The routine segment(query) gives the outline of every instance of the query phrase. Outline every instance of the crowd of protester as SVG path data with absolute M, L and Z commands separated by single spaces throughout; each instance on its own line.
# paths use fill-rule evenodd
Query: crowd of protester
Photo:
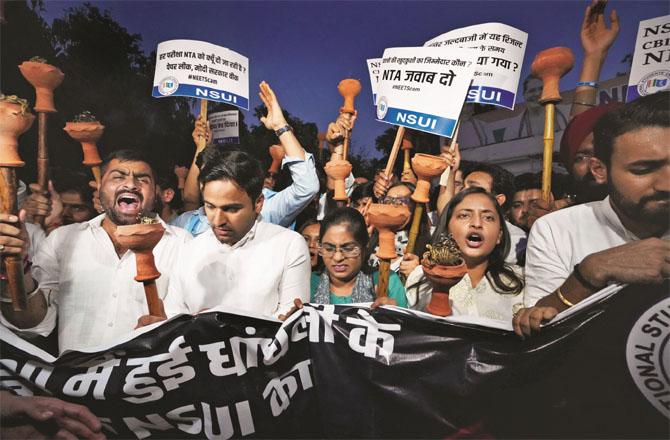
M 372 203 L 406 205 L 413 213 L 416 177 L 409 171 L 399 176 L 380 173 L 346 178 L 347 202 L 333 201 L 334 182 L 324 176 L 323 165 L 302 147 L 285 119 L 273 89 L 261 82 L 260 95 L 268 111 L 260 122 L 275 133 L 285 155 L 281 167 L 289 171 L 291 182 L 276 192 L 277 176 L 264 170 L 260 160 L 229 145 L 212 145 L 206 121 L 198 118 L 193 135 L 197 147 L 190 169 L 158 170 L 141 151 L 117 150 L 104 160 L 100 185 L 90 185 L 86 173 L 54 169 L 52 181 L 45 190 L 34 184 L 19 186 L 20 216 L 0 214 L 0 255 L 20 255 L 24 260 L 24 281 L 29 303 L 25 311 L 15 311 L 9 302 L 4 278 L 0 322 L 25 338 L 56 336 L 59 353 L 109 343 L 133 330 L 179 314 L 221 308 L 282 319 L 305 303 L 331 304 L 372 303 L 372 307 L 391 305 L 425 311 L 433 292 L 420 262 L 425 251 L 450 233 L 460 249 L 467 273 L 449 295 L 453 313 L 510 322 L 519 337 L 532 337 L 546 321 L 613 283 L 660 283 L 670 275 L 670 92 L 660 92 L 626 104 L 596 106 L 594 86 L 579 86 L 559 153 L 567 173 L 552 176 L 552 197 L 542 200 L 542 175 L 529 173 L 516 176 L 496 164 L 461 160 L 457 146 L 439 151 L 451 169 L 444 185 L 437 178 L 431 185 L 431 200 L 422 214 L 414 252 L 405 252 L 413 219 L 396 233 L 396 258 L 392 260 L 387 296 L 377 297 L 379 232 L 369 223 L 368 210 Z M 161 276 L 156 282 L 166 315 L 149 316 L 142 284 L 134 281 L 135 259 L 114 237 L 116 226 L 138 223 L 138 217 L 155 213 L 166 231 L 153 252 Z M 36 420 L 56 412 L 69 419 L 81 437 L 99 435 L 100 425 L 84 408 L 65 408 L 43 397 L 44 412 L 18 402 L 9 406 Z M 593 68 L 606 54 L 617 33 L 601 24 L 599 40 L 582 34 L 585 55 L 580 82 L 598 81 L 599 69 Z M 342 115 L 329 125 L 327 140 L 333 148 L 343 142 L 344 134 L 355 126 L 355 116 Z

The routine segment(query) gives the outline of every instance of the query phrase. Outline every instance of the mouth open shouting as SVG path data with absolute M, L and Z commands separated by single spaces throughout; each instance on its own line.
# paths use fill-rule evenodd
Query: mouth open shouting
M 107 214 L 115 224 L 120 225 L 134 224 L 137 223 L 139 218 L 143 212 L 144 208 L 144 198 L 141 192 L 124 190 L 117 193 L 113 205 L 105 210 Z

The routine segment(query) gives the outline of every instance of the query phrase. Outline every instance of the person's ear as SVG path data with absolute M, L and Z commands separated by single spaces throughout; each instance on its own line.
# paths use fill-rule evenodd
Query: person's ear
M 503 194 L 499 194 L 495 196 L 495 197 L 499 205 L 502 206 L 505 204 L 506 200 L 506 196 Z
M 589 164 L 590 170 L 597 184 L 603 184 L 607 183 L 608 179 L 608 172 L 607 168 L 603 162 L 599 159 L 595 157 L 591 157 Z
M 255 202 L 255 212 L 256 214 L 260 214 L 263 206 L 264 200 L 264 195 L 261 193 Z
M 500 229 L 499 234 L 497 240 L 496 245 L 500 244 L 503 236 L 503 231 L 501 227 L 501 231 Z
M 161 191 L 161 199 L 165 204 L 169 203 L 174 199 L 175 193 L 174 189 L 170 188 Z

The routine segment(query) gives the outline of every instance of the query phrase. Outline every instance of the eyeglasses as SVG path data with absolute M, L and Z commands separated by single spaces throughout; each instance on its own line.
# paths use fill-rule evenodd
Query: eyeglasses
M 580 153 L 576 153 L 574 159 L 574 163 L 579 163 L 584 161 L 588 161 L 593 155 L 594 154 L 590 153 L 578 152 Z
M 404 197 L 395 197 L 387 196 L 382 199 L 382 204 L 395 205 L 409 205 L 412 199 L 408 196 Z
M 361 248 L 358 246 L 353 244 L 349 244 L 341 247 L 328 244 L 324 244 L 319 247 L 319 254 L 323 257 L 331 258 L 339 251 L 346 258 L 354 258 L 360 256 L 361 252 Z

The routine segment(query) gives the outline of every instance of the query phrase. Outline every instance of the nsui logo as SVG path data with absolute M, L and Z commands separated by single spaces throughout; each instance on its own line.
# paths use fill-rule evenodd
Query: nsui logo
M 404 113 L 399 111 L 396 115 L 395 122 L 402 123 L 423 128 L 428 128 L 434 130 L 437 123 L 437 119 L 435 118 L 420 116 L 410 113 Z
M 640 391 L 651 404 L 666 417 L 670 419 L 670 298 L 665 298 L 648 309 L 638 320 L 634 325 L 629 334 L 626 347 L 626 356 L 629 372 Z
M 168 96 L 174 93 L 178 88 L 179 84 L 176 78 L 172 77 L 168 77 L 160 81 L 158 88 L 159 93 L 164 96 Z
M 202 89 L 196 86 L 195 92 L 196 96 L 200 96 L 217 100 L 233 103 L 237 103 L 237 96 L 231 93 L 228 93 L 221 91 L 206 89 Z
M 377 115 L 378 119 L 383 120 L 386 115 L 388 110 L 388 106 L 385 96 L 384 98 L 383 96 L 379 98 L 377 106 Z
M 647 75 L 640 80 L 637 87 L 639 96 L 643 96 L 670 89 L 670 71 L 660 70 Z

